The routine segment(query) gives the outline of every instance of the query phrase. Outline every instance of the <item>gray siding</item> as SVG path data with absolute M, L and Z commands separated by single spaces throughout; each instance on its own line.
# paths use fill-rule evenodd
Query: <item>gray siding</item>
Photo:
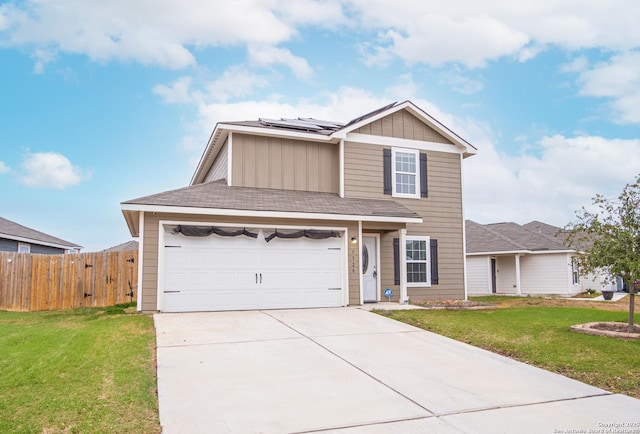
M 35 244 L 31 244 L 30 253 L 39 254 L 61 254 L 65 253 L 65 249 L 62 249 L 48 246 L 44 246 Z
M 0 239 L 0 251 L 17 252 L 18 248 L 18 242 L 14 240 L 2 239 Z
M 39 254 L 61 254 L 65 253 L 65 249 L 63 249 L 35 244 L 25 242 L 24 244 L 30 244 L 30 253 Z M 6 239 L 0 239 L 0 251 L 18 252 L 18 241 L 14 240 Z

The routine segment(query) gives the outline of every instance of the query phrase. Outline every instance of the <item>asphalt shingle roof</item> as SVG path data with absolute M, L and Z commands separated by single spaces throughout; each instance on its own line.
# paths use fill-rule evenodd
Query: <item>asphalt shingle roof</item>
M 520 225 L 512 222 L 488 224 L 484 225 L 468 220 L 466 220 L 466 241 L 467 253 L 495 252 L 518 251 L 569 250 L 565 244 L 563 235 L 555 236 L 561 228 L 535 221 L 529 223 L 525 225 Z
M 123 202 L 125 204 L 223 209 L 274 212 L 292 212 L 345 215 L 380 216 L 411 218 L 419 218 L 419 215 L 400 204 L 391 200 L 380 200 L 341 198 L 337 194 L 286 190 L 240 187 L 228 187 L 225 180 L 220 180 L 164 192 Z
M 138 241 L 132 240 L 127 242 L 113 246 L 103 250 L 103 252 L 127 251 L 134 250 L 138 250 L 139 246 L 139 245 Z
M 35 245 L 39 242 L 47 244 L 52 244 L 64 246 L 70 248 L 81 248 L 81 246 L 77 245 L 53 236 L 44 233 L 19 224 L 4 218 L 0 217 L 0 238 L 3 238 L 3 235 L 10 237 L 10 238 L 17 237 L 29 240 L 33 240 Z

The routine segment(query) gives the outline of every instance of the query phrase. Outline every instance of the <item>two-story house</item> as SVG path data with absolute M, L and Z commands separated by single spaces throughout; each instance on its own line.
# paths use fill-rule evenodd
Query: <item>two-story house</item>
M 121 208 L 132 236 L 140 238 L 138 310 L 193 311 L 346 306 L 385 300 L 391 288 L 391 300 L 401 302 L 411 299 L 461 299 L 465 297 L 465 250 L 462 187 L 462 160 L 476 153 L 477 149 L 409 101 L 389 105 L 344 124 L 307 118 L 227 122 L 217 123 L 188 187 L 123 202 Z

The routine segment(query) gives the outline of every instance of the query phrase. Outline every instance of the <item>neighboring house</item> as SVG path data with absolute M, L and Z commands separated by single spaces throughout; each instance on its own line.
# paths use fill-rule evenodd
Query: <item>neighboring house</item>
M 82 247 L 64 240 L 58 238 L 24 226 L 4 218 L 0 217 L 0 251 L 4 251 L 24 253 L 51 254 L 74 253 L 79 252 Z
M 129 251 L 134 250 L 136 251 L 139 250 L 139 244 L 136 240 L 132 240 L 103 250 L 103 252 L 125 251 Z
M 576 250 L 567 246 L 565 234 L 560 228 L 537 221 L 522 225 L 511 223 L 479 224 L 467 219 L 466 228 L 467 282 L 469 295 L 503 294 L 522 295 L 540 295 L 544 294 L 573 295 L 582 292 L 588 288 L 602 290 L 602 282 L 580 274 Z
M 140 238 L 138 310 L 191 311 L 318 307 L 354 305 L 385 300 L 385 289 L 393 290 L 392 300 L 402 302 L 410 299 L 461 299 L 465 297 L 462 173 L 463 159 L 477 153 L 475 148 L 411 102 L 394 103 L 344 124 L 307 118 L 227 122 L 217 123 L 188 187 L 123 202 L 121 207 L 132 236 Z

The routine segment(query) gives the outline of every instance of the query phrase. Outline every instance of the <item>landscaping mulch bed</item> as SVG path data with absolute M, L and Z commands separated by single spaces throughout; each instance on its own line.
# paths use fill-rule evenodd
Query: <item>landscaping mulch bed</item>
M 620 322 L 591 322 L 588 323 L 571 326 L 571 330 L 580 333 L 628 339 L 638 339 L 640 336 L 640 326 L 634 325 L 631 332 L 629 332 L 628 324 Z
M 411 304 L 412 304 L 430 309 L 464 310 L 475 310 L 496 308 L 496 305 L 488 302 L 463 300 L 440 300 L 436 301 L 430 300 L 425 300 L 421 301 L 412 301 Z

